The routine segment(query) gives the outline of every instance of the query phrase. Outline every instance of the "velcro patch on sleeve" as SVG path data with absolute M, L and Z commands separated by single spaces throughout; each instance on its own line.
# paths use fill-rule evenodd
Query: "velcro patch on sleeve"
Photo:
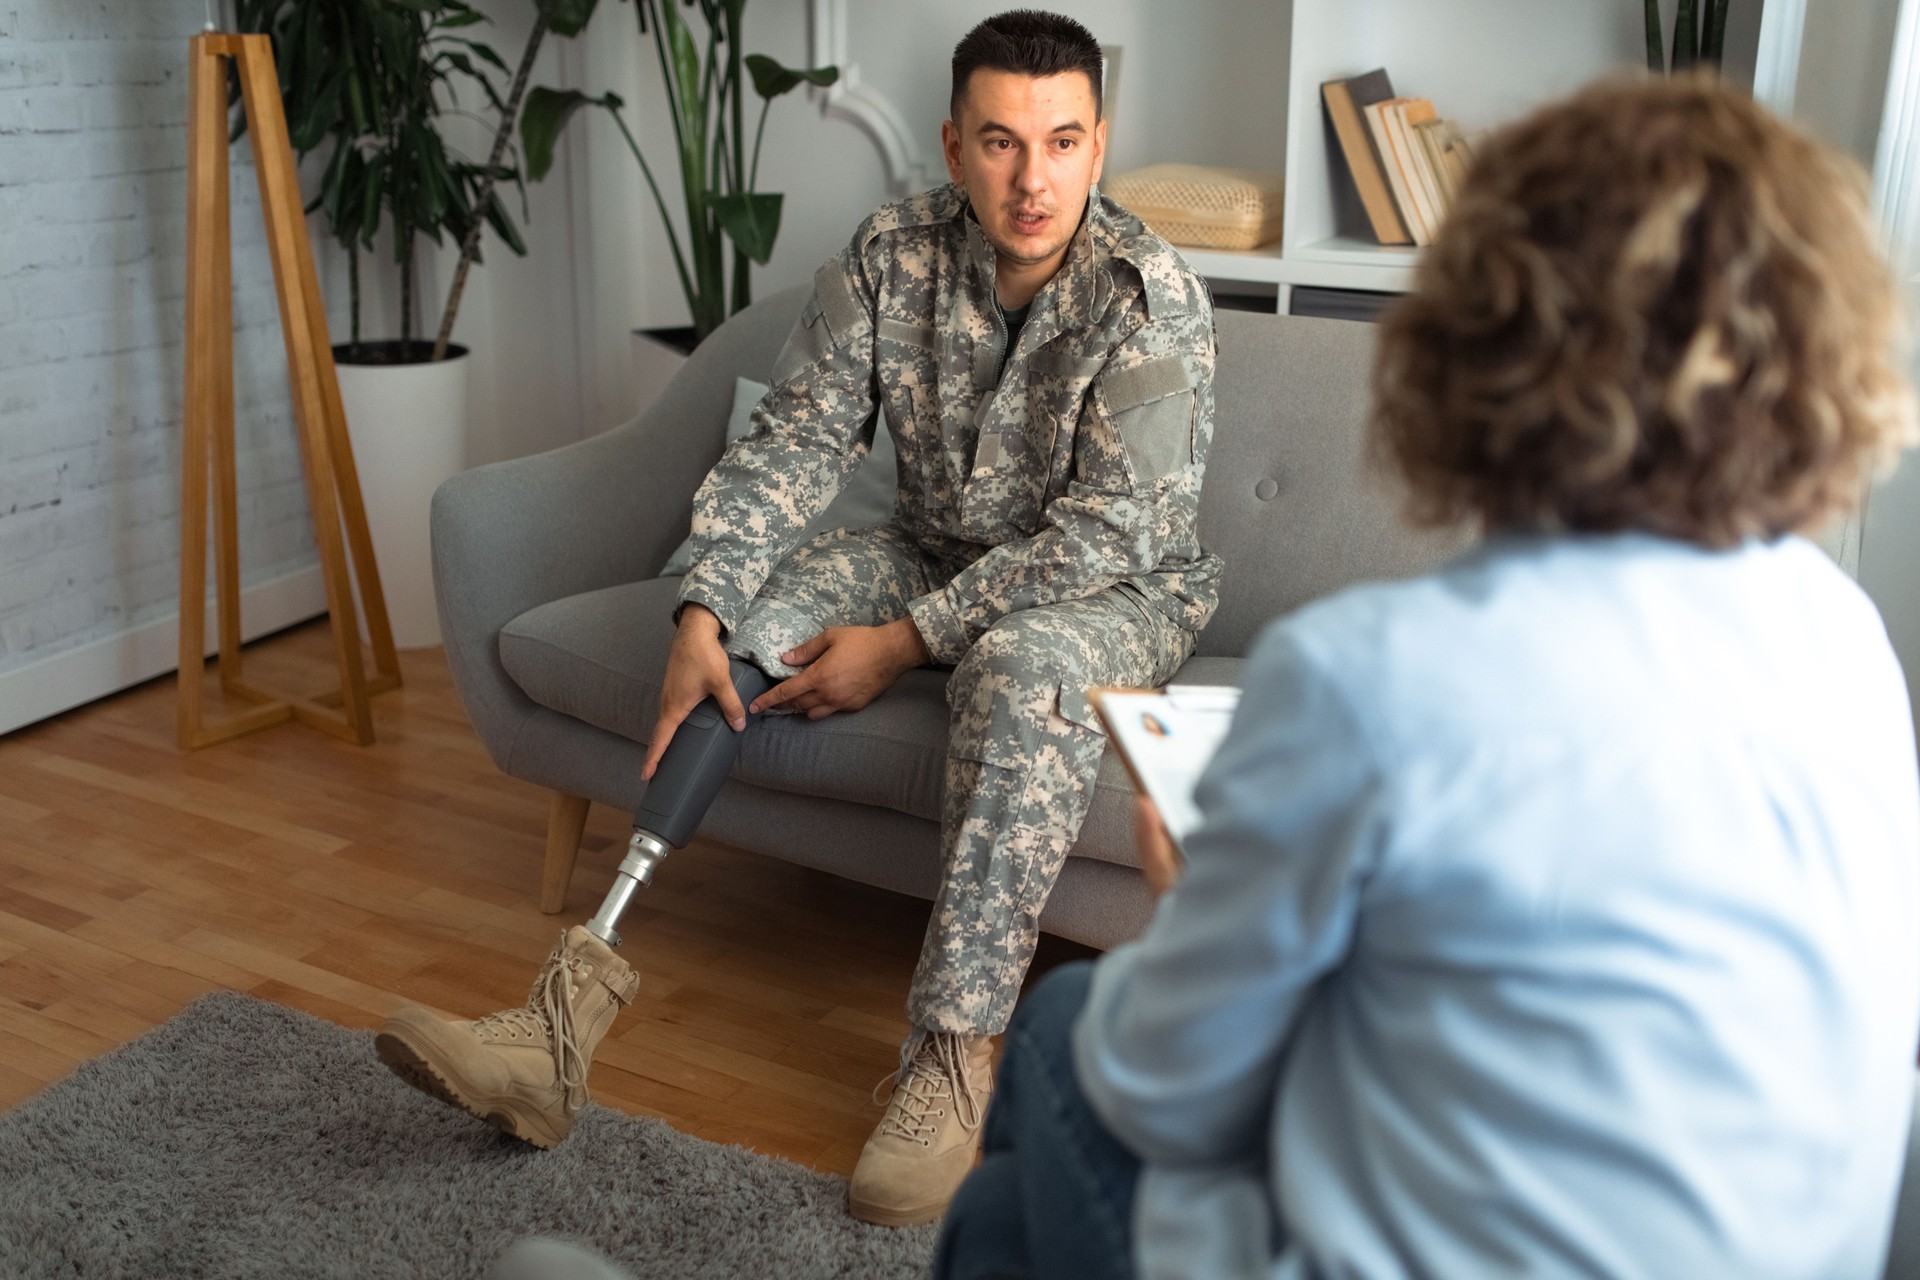
M 831 352 L 832 347 L 821 307 L 816 299 L 810 299 L 805 306 L 793 330 L 776 359 L 772 374 L 772 385 L 781 385 Z
M 855 296 L 851 282 L 847 278 L 839 260 L 835 258 L 827 262 L 818 270 L 814 279 L 815 295 L 836 345 L 842 345 L 851 340 L 871 319 L 866 310 Z
M 1174 354 L 1166 354 L 1136 365 L 1112 371 L 1104 377 L 1103 392 L 1110 412 L 1117 416 L 1132 408 L 1191 389 L 1192 383 L 1179 356 Z
M 1098 375 L 1107 363 L 1103 357 L 1084 357 L 1076 355 L 1069 351 L 1057 351 L 1042 349 L 1032 358 L 1031 367 L 1036 374 L 1056 375 L 1070 379 L 1091 378 Z
M 915 325 L 890 318 L 883 318 L 878 321 L 877 336 L 882 340 L 894 340 L 910 346 L 926 350 L 936 350 L 935 331 L 931 327 Z
M 1114 414 L 1114 423 L 1137 481 L 1146 482 L 1177 474 L 1192 462 L 1194 394 L 1189 387 Z

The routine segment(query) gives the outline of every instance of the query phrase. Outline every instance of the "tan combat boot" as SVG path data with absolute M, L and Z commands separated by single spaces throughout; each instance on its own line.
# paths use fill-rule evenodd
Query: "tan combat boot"
M 856 1219 L 885 1226 L 905 1226 L 937 1220 L 974 1164 L 981 1137 L 981 1124 L 993 1087 L 991 1038 L 923 1030 L 907 1043 L 885 1116 L 863 1149 L 849 1186 L 849 1210 Z
M 577 925 L 565 933 L 537 977 L 524 1007 L 498 1012 L 474 1021 L 452 1019 L 418 1007 L 405 1008 L 388 1020 L 375 1040 L 379 1059 L 404 1081 L 540 1148 L 550 1148 L 566 1138 L 578 1109 L 588 1100 L 586 1076 L 595 1048 L 637 989 L 638 975 L 596 936 Z

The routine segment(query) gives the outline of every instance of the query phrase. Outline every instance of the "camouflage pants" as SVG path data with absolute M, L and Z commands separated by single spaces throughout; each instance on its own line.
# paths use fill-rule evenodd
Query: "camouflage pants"
M 1036 942 L 1041 911 L 1088 811 L 1105 740 L 1084 694 L 1089 685 L 1164 685 L 1193 650 L 1193 637 L 1121 584 L 1081 599 L 1011 613 L 981 636 L 954 670 L 946 692 L 951 714 L 942 823 L 944 875 L 907 1001 L 915 1026 L 965 1033 L 1000 1033 L 1007 1025 Z M 897 527 L 828 533 L 797 549 L 777 566 L 728 642 L 729 650 L 779 677 L 793 672 L 778 655 L 831 626 L 880 625 L 906 616 L 909 601 L 941 585 L 963 565 L 941 566 Z

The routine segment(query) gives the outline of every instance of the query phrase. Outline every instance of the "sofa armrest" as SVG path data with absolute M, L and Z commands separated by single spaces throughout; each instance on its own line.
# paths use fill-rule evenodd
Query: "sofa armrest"
M 470 719 L 496 765 L 511 773 L 512 742 L 535 706 L 508 676 L 498 657 L 498 633 L 509 621 L 534 607 L 580 593 L 653 577 L 688 530 L 693 492 L 719 457 L 738 375 L 763 380 L 805 297 L 804 290 L 789 290 L 768 298 L 736 316 L 704 342 L 646 414 L 603 434 L 541 454 L 475 468 L 449 480 L 436 491 L 431 505 L 431 543 L 435 587 L 447 662 Z

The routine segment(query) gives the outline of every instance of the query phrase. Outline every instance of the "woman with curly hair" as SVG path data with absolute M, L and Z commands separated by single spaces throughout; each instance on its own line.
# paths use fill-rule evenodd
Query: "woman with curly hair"
M 1920 1014 L 1920 797 L 1906 688 L 1874 607 L 1805 535 L 1846 512 L 1914 431 L 1914 398 L 1898 367 L 1896 304 L 1855 168 L 1730 89 L 1686 79 L 1598 84 L 1503 131 L 1483 151 L 1407 296 L 1382 323 L 1376 367 L 1374 451 L 1404 478 L 1418 520 L 1480 523 L 1479 548 L 1424 579 L 1352 589 L 1272 625 L 1250 661 L 1241 712 L 1198 792 L 1206 822 L 1142 939 L 1048 978 L 1014 1019 L 982 1164 L 957 1198 L 941 1244 L 943 1274 L 1355 1277 L 1541 1276 L 1865 1280 L 1881 1273 L 1906 1139 Z M 1172 882 L 1176 857 L 1150 810 L 1139 825 L 1142 862 Z

